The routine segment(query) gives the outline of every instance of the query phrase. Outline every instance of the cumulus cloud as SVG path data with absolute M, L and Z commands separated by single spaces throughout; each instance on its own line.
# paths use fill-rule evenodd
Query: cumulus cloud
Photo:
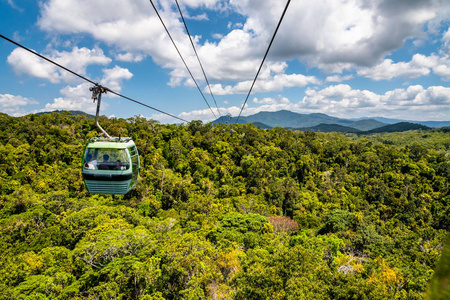
M 55 83 L 60 81 L 60 75 L 58 71 L 57 67 L 47 62 L 43 62 L 40 58 L 30 53 L 25 50 L 20 48 L 16 48 L 7 58 L 7 62 L 13 67 L 14 71 L 18 74 L 28 74 L 28 75 L 40 78 L 47 79 L 51 82 Z
M 104 74 L 104 76 L 101 82 L 102 85 L 116 92 L 120 92 L 122 84 L 122 81 L 126 79 L 131 79 L 133 75 L 128 69 L 119 67 L 120 66 L 115 66 L 114 68 L 110 69 L 105 69 L 103 70 Z
M 82 32 L 90 34 L 96 39 L 107 43 L 119 50 L 127 53 L 139 53 L 138 59 L 142 59 L 144 55 L 150 55 L 155 63 L 166 69 L 172 70 L 170 84 L 172 86 L 182 85 L 186 80 L 188 85 L 192 85 L 190 76 L 167 34 L 159 19 L 148 2 L 142 1 L 131 4 L 122 0 L 110 0 L 108 7 L 118 7 L 113 12 L 103 8 L 103 4 L 97 4 L 84 0 L 77 1 L 71 0 L 52 0 L 42 6 L 42 16 L 38 23 L 42 29 L 50 32 L 67 33 L 77 33 Z M 178 13 L 174 6 L 174 2 L 159 1 L 158 11 L 184 59 L 196 78 L 202 78 L 202 72 L 199 65 Z M 215 64 L 218 60 L 216 56 L 209 59 L 208 49 L 202 50 L 202 45 L 198 44 L 199 36 L 195 36 L 194 42 L 204 65 Z M 183 4 L 195 7 L 200 6 L 215 10 L 220 9 L 221 5 L 216 1 L 194 1 Z M 61 16 L 60 8 L 66 6 L 76 6 L 76 11 L 67 18 Z M 133 57 L 128 54 L 124 56 L 117 56 L 122 60 L 130 61 Z M 216 74 L 214 66 L 206 68 L 209 74 Z M 234 61 L 234 66 L 232 70 L 239 74 L 238 62 Z M 96 11 L 96 17 L 90 18 L 92 11 Z M 251 67 L 256 68 L 256 60 Z M 215 75 L 210 75 L 211 79 L 215 80 Z
M 255 41 L 251 32 L 235 29 L 225 36 L 217 43 L 213 43 L 207 42 L 203 45 L 198 47 L 197 50 L 208 75 L 213 81 L 239 81 L 253 79 L 261 63 L 263 52 L 263 48 L 267 47 L 268 44 Z M 267 74 L 274 73 L 281 73 L 286 67 L 285 62 L 272 61 L 268 60 L 264 65 L 262 72 Z M 258 51 L 254 48 L 259 46 Z
M 428 57 L 420 54 L 415 54 L 410 62 L 401 62 L 395 63 L 390 59 L 386 59 L 380 64 L 372 68 L 366 68 L 362 69 L 357 72 L 359 76 L 370 78 L 377 81 L 382 80 L 389 80 L 395 77 L 412 78 L 416 78 L 430 74 L 432 68 L 438 64 L 439 58 L 433 55 Z
M 48 80 L 53 83 L 66 82 L 74 82 L 79 79 L 72 74 L 56 66 L 21 48 L 15 48 L 6 60 L 13 68 L 17 74 L 24 74 Z M 45 56 L 59 64 L 79 74 L 84 75 L 88 66 L 92 64 L 96 64 L 105 65 L 111 62 L 111 59 L 105 56 L 100 48 L 91 49 L 74 47 L 71 52 L 61 52 L 54 50 L 50 51 L 49 55 Z
M 354 90 L 348 85 L 340 84 L 335 86 L 330 86 L 319 91 L 308 89 L 305 91 L 305 95 L 301 102 L 299 102 L 300 106 L 305 109 L 312 110 L 322 109 L 331 113 L 332 114 L 336 114 L 342 110 L 343 108 L 352 110 L 369 108 L 373 109 L 380 105 L 380 98 L 376 94 L 366 90 Z
M 378 81 L 383 80 L 389 80 L 396 77 L 400 77 L 410 79 L 429 75 L 432 72 L 440 77 L 444 80 L 450 80 L 450 58 L 447 56 L 440 57 L 437 55 L 426 56 L 421 54 L 415 54 L 409 62 L 401 62 L 395 63 L 390 59 L 386 59 L 381 63 L 371 68 L 362 68 L 357 71 L 357 75 Z
M 119 61 L 130 62 L 139 62 L 143 60 L 144 59 L 144 55 L 137 53 L 137 54 L 129 52 L 125 53 L 121 53 L 117 54 L 115 58 Z
M 341 76 L 339 75 L 333 75 L 331 76 L 327 76 L 325 80 L 327 82 L 341 82 L 350 80 L 354 78 L 354 76 L 352 75 Z
M 23 108 L 27 106 L 38 104 L 38 102 L 32 99 L 16 95 L 4 94 L 0 94 L 0 110 L 5 113 L 14 116 L 20 116 L 28 113 L 30 113 Z
M 193 16 L 190 15 L 186 13 L 183 13 L 183 17 L 186 19 L 195 20 L 200 21 L 200 20 L 204 21 L 208 21 L 209 20 L 207 14 L 205 14 L 205 13 Z
M 12 8 L 17 10 L 18 11 L 22 13 L 24 11 L 23 8 L 20 7 L 16 5 L 14 1 L 12 0 L 7 0 L 7 2 Z
M 289 75 L 285 74 L 279 74 L 270 78 L 262 79 L 258 79 L 255 84 L 252 91 L 254 93 L 260 92 L 277 91 L 281 91 L 285 88 L 298 87 L 303 87 L 307 85 L 316 84 L 320 84 L 320 80 L 313 76 L 306 76 L 299 74 L 293 74 Z M 249 90 L 253 81 L 243 81 L 245 82 L 240 82 L 233 86 L 228 85 L 224 87 L 220 84 L 216 84 L 211 86 L 212 91 L 216 95 L 244 94 L 248 93 Z
M 258 106 L 254 107 L 249 106 L 245 108 L 245 115 L 249 115 L 257 113 L 263 111 L 272 111 L 287 110 L 291 110 L 295 111 L 297 109 L 295 104 L 291 102 L 287 97 L 279 96 L 275 98 L 269 98 L 271 97 L 261 99 L 255 98 L 253 99 L 253 103 L 259 104 Z
M 416 86 L 411 86 L 406 89 L 397 89 L 393 91 L 389 91 L 381 98 L 384 103 L 402 106 L 445 106 L 450 105 L 450 88 L 439 86 L 433 86 L 426 89 L 419 85 L 414 85 Z
M 96 105 L 91 98 L 91 93 L 88 88 L 92 85 L 88 83 L 83 83 L 76 86 L 67 86 L 60 90 L 62 97 L 55 98 L 52 103 L 47 103 L 42 111 L 67 110 L 78 110 L 83 111 L 89 113 L 95 113 L 96 109 Z M 107 103 L 102 101 L 101 109 L 107 108 Z
M 365 67 L 376 65 L 390 52 L 399 48 L 409 39 L 423 38 L 425 24 L 437 19 L 446 6 L 443 0 L 416 1 L 366 0 L 326 0 L 324 1 L 295 1 L 291 4 L 267 59 L 267 68 L 276 67 L 276 61 L 285 61 L 296 58 L 307 63 L 310 67 L 318 67 L 326 72 L 339 73 L 354 66 Z M 172 70 L 170 85 L 181 85 L 189 76 L 149 3 L 144 1 L 135 1 L 131 3 L 121 0 L 111 0 L 106 7 L 102 2 L 91 2 L 87 0 L 49 0 L 43 3 L 38 24 L 44 31 L 63 33 L 86 33 L 119 49 L 131 53 L 136 52 L 152 56 L 153 60 L 162 67 Z M 200 15 L 202 19 L 208 18 L 208 10 L 214 12 L 226 10 L 228 14 L 239 14 L 245 18 L 245 23 L 241 25 L 230 23 L 229 33 L 215 33 L 210 37 L 221 40 L 211 43 L 207 37 L 203 44 L 196 40 L 196 47 L 206 71 L 212 81 L 242 81 L 249 80 L 254 76 L 286 3 L 277 0 L 257 1 L 190 0 L 182 3 L 185 7 L 205 9 L 205 15 Z M 160 0 L 158 10 L 196 78 L 201 77 L 201 72 L 173 2 L 166 0 Z M 419 68 L 408 74 L 405 69 L 402 74 L 409 76 L 417 76 L 425 71 Z M 388 61 L 382 66 L 389 67 L 394 63 Z
M 371 116 L 380 116 L 404 119 L 406 111 L 408 118 L 414 120 L 448 120 L 450 116 L 448 112 L 450 107 L 450 88 L 439 86 L 425 88 L 419 85 L 411 86 L 404 89 L 396 89 L 380 95 L 367 90 L 352 89 L 349 85 L 340 84 L 319 90 L 308 88 L 303 98 L 297 102 L 282 96 L 271 98 L 252 98 L 251 105 L 247 105 L 242 114 L 243 116 L 252 115 L 262 111 L 271 111 L 288 110 L 300 113 L 325 113 L 329 115 L 344 118 Z M 180 114 L 184 119 L 193 120 L 212 121 L 213 117 L 209 109 L 186 112 Z M 235 117 L 240 113 L 241 107 L 233 106 L 228 108 L 220 108 L 222 115 L 229 113 Z M 174 123 L 167 116 L 155 115 L 151 117 L 164 122 Z
M 86 0 L 49 0 L 42 5 L 41 14 L 38 23 L 41 29 L 54 33 L 88 33 L 96 39 L 103 41 L 127 53 L 144 53 L 151 56 L 155 62 L 164 68 L 171 69 L 171 77 L 170 86 L 180 85 L 190 77 L 169 39 L 160 22 L 148 3 L 143 1 L 130 3 L 119 0 L 112 0 L 106 8 L 101 3 L 92 3 Z M 216 43 L 206 42 L 201 44 L 196 40 L 196 48 L 204 66 L 209 78 L 213 81 L 238 80 L 247 80 L 255 75 L 267 43 L 265 39 L 259 38 L 252 28 L 248 29 L 233 29 Z M 160 1 L 159 12 L 187 63 L 196 78 L 201 78 L 202 73 L 178 15 L 171 2 Z M 201 6 L 216 11 L 226 6 L 223 1 L 189 1 L 183 4 L 194 8 Z M 276 68 L 280 63 L 268 61 L 265 68 Z M 118 56 L 123 60 L 132 60 L 132 55 Z
M 426 89 L 419 85 L 411 86 L 405 89 L 397 89 L 389 91 L 384 94 L 377 94 L 367 90 L 352 89 L 349 85 L 339 84 L 341 85 L 332 86 L 319 90 L 307 89 L 303 98 L 298 104 L 297 108 L 305 111 L 318 112 L 318 111 L 340 117 L 355 117 L 381 115 L 388 117 L 399 117 L 398 112 L 402 112 L 404 117 L 404 113 L 408 111 L 408 117 L 420 120 L 434 120 L 438 117 L 436 111 L 450 108 L 450 88 L 439 86 L 433 86 Z M 448 118 L 450 115 L 441 115 L 442 118 Z
M 211 110 L 207 109 L 202 109 L 204 110 L 195 110 L 188 112 L 183 112 L 177 115 L 176 116 L 185 120 L 190 121 L 188 122 L 195 120 L 200 120 L 204 122 L 209 122 L 214 120 L 215 119 L 213 115 L 211 114 Z M 153 114 L 148 118 L 156 120 L 163 123 L 183 123 L 182 121 L 169 116 L 165 114 Z M 219 108 L 221 112 L 222 116 L 226 114 L 226 110 L 223 108 Z
M 436 17 L 439 11 L 445 7 L 445 1 L 401 1 L 379 0 L 372 1 L 358 0 L 352 1 L 334 0 L 324 1 L 296 1 L 291 4 L 279 32 L 272 54 L 282 58 L 300 58 L 312 66 L 318 66 L 327 71 L 337 71 L 339 64 L 344 67 L 348 64 L 359 66 L 367 66 L 375 64 L 391 51 L 400 48 L 406 39 L 422 36 L 424 24 Z M 235 5 L 248 17 L 246 28 L 265 34 L 272 32 L 284 3 L 276 0 L 276 4 L 269 0 L 264 6 L 255 1 L 236 1 Z
M 450 28 L 449 28 L 446 33 L 445 33 L 443 37 L 444 47 L 445 50 L 448 54 L 450 51 Z
M 264 98 L 259 100 L 258 98 L 254 98 L 253 101 L 254 103 L 261 104 L 275 104 L 278 102 L 274 99 L 269 97 L 270 98 Z
M 164 68 L 178 69 L 183 66 L 160 21 L 148 1 L 134 1 L 112 0 L 106 5 L 102 2 L 83 0 L 49 0 L 41 5 L 41 16 L 38 21 L 38 25 L 42 30 L 53 33 L 72 34 L 87 33 L 97 40 L 102 41 L 114 47 L 120 52 L 127 52 L 151 55 L 154 61 Z M 187 53 L 191 46 L 184 33 L 184 29 L 175 11 L 170 9 L 172 5 L 165 1 L 161 1 L 160 13 L 175 40 L 184 42 L 178 44 L 182 53 Z
M 434 73 L 442 78 L 442 80 L 446 81 L 450 81 L 450 56 L 445 56 L 440 58 L 438 63 L 434 66 L 433 67 L 433 71 Z
M 203 110 L 194 110 L 190 112 L 183 112 L 179 114 L 179 117 L 190 121 L 193 120 L 206 120 L 210 121 L 214 119 L 214 117 L 209 109 L 205 109 Z
M 52 103 L 47 103 L 42 111 L 67 110 L 79 110 L 94 114 L 96 110 L 96 105 L 91 98 L 93 94 L 88 90 L 92 85 L 89 83 L 83 83 L 75 86 L 67 86 L 60 90 L 62 96 L 54 99 Z M 106 87 L 116 92 L 120 92 L 122 81 L 126 79 L 130 79 L 133 75 L 129 70 L 116 66 L 111 69 L 104 69 L 104 76 L 100 83 Z M 101 109 L 103 110 L 108 107 L 107 102 L 102 101 Z M 104 95 L 104 97 L 113 97 L 115 96 L 109 93 Z
M 396 90 L 380 95 L 364 89 L 358 90 L 344 84 L 318 88 L 324 83 L 342 83 L 358 75 L 377 81 L 399 77 L 409 79 L 435 74 L 443 80 L 450 80 L 450 30 L 441 28 L 440 20 L 448 20 L 449 7 L 444 0 L 413 1 L 407 0 L 351 0 L 326 0 L 322 1 L 292 1 L 252 93 L 280 91 L 289 88 L 309 87 L 301 101 L 294 103 L 288 99 L 260 97 L 253 99 L 245 112 L 279 109 L 319 111 L 324 108 L 331 114 L 387 112 L 396 107 L 414 109 L 427 102 L 428 108 L 445 105 L 448 90 L 437 87 L 419 90 L 417 86 Z M 153 62 L 170 72 L 169 86 L 194 85 L 159 20 L 148 1 L 109 0 L 107 5 L 100 1 L 76 0 L 43 0 L 40 6 L 39 28 L 58 40 L 67 34 L 92 37 L 100 45 L 109 47 L 109 53 L 119 62 L 141 62 L 147 56 L 151 56 Z M 200 36 L 192 30 L 195 45 L 215 95 L 247 94 L 286 2 L 271 0 L 263 1 L 185 0 L 182 5 L 187 17 L 200 22 L 210 20 L 212 15 L 223 12 L 233 17 L 233 22 L 208 36 Z M 7 59 L 17 74 L 26 74 L 58 83 L 77 84 L 76 77 L 20 49 L 15 49 Z M 204 86 L 203 76 L 173 1 L 158 0 L 158 10 L 195 77 Z M 66 53 L 50 49 L 44 54 L 81 74 L 86 74 L 87 67 L 93 64 L 105 66 L 112 62 L 98 46 L 91 49 L 74 47 Z M 429 55 L 415 54 L 409 61 L 395 61 L 386 56 L 404 45 L 408 41 L 418 45 L 432 39 L 441 45 L 441 50 Z M 134 76 L 126 69 L 116 66 L 104 70 L 103 84 L 119 92 L 124 81 Z M 62 89 L 62 97 L 47 105 L 51 108 L 77 106 L 77 102 L 70 97 L 70 93 L 82 95 L 76 86 Z M 311 72 L 315 76 L 289 74 L 292 60 L 298 60 L 309 70 L 319 68 Z M 185 113 L 202 119 L 211 114 L 209 109 Z M 321 71 L 331 75 L 321 80 L 318 76 Z M 76 39 L 70 39 L 70 45 L 76 45 Z

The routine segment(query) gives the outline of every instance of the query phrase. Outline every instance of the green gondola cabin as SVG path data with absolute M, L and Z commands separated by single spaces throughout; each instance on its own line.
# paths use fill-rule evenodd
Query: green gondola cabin
M 109 138 L 93 137 L 87 144 L 83 155 L 82 166 L 82 175 L 86 188 L 90 193 L 99 194 L 114 194 L 121 195 L 125 194 L 135 186 L 137 181 L 140 169 L 140 164 L 138 152 L 135 143 L 129 138 L 125 138 L 115 137 Z

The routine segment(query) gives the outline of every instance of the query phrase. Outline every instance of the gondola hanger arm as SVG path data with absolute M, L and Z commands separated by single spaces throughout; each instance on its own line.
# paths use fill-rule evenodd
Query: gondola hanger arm
M 102 86 L 97 84 L 93 87 L 90 87 L 89 90 L 92 91 L 92 97 L 94 104 L 97 99 L 97 107 L 95 121 L 96 125 L 100 130 L 107 138 L 111 138 L 111 137 L 100 125 L 98 121 L 100 109 L 101 101 L 101 97 L 102 93 L 107 93 L 107 88 L 105 88 Z

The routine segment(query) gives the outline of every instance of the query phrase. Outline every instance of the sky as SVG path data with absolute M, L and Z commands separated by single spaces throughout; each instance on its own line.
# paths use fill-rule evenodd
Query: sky
M 287 2 L 283 0 L 177 0 L 207 79 L 203 73 L 186 31 L 175 0 L 152 0 L 189 69 L 185 67 L 149 0 L 39 0 L 0 0 L 0 34 L 5 36 L 87 78 L 125 96 L 188 121 L 197 120 L 208 122 L 225 115 L 238 116 Z M 242 112 L 242 116 L 268 111 L 288 110 L 304 114 L 322 113 L 341 118 L 381 117 L 422 121 L 450 121 L 450 0 L 292 0 L 289 6 L 257 80 Z M 0 112 L 15 116 L 54 110 L 80 110 L 94 115 L 96 108 L 89 90 L 92 84 L 0 38 Z M 111 117 L 130 118 L 138 115 L 164 123 L 179 123 L 179 120 L 109 93 L 102 96 L 101 114 Z

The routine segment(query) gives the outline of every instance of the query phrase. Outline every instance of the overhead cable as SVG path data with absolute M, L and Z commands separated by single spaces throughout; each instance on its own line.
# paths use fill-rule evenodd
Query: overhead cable
M 41 58 L 51 63 L 84 80 L 96 86 L 100 86 L 99 84 L 69 69 L 38 53 L 8 38 L 3 35 L 0 34 L 0 37 L 8 41 Z M 189 123 L 189 121 L 188 121 L 176 116 L 153 107 L 133 99 L 120 94 L 105 87 L 102 88 L 104 88 L 109 92 L 123 98 L 133 102 L 151 109 L 166 115 L 187 123 Z
M 152 0 L 149 0 L 155 11 L 159 19 L 166 31 L 175 48 L 184 64 L 191 77 L 200 93 L 202 96 L 205 102 L 211 111 L 215 118 L 216 116 L 211 107 L 205 97 L 198 84 L 189 68 L 186 63 L 177 46 L 161 17 L 157 9 Z
M 96 83 L 89 79 L 72 71 L 61 65 L 30 49 L 0 34 L 0 38 L 1 37 L 6 40 L 35 55 L 69 72 L 78 77 L 95 85 L 97 85 Z
M 122 95 L 107 88 L 107 90 L 111 93 L 123 98 L 141 105 L 149 108 L 158 112 L 162 113 L 166 115 L 177 119 L 184 122 L 189 123 L 191 122 L 171 114 L 158 109 L 150 106 L 146 104 L 135 100 L 126 96 Z
M 254 79 L 247 96 L 241 109 L 238 117 L 237 118 L 235 123 L 237 123 L 246 104 L 250 95 L 254 85 L 262 68 L 262 67 L 270 49 L 279 28 L 286 12 L 291 1 L 292 0 L 288 0 L 284 10 L 279 21 L 275 31 L 270 42 L 262 61 L 260 66 Z
M 212 91 L 207 77 L 202 64 L 199 57 L 189 31 L 186 23 L 179 5 L 177 0 L 175 0 L 176 3 L 181 17 L 185 27 L 187 34 L 189 38 L 194 51 L 202 71 L 206 81 L 211 95 L 213 99 L 217 109 L 220 117 L 221 115 L 220 111 L 217 105 L 217 103 Z

